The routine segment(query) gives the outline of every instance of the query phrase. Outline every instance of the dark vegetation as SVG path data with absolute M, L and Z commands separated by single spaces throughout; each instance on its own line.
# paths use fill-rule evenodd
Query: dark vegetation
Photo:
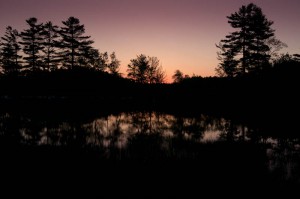
M 91 106 L 95 102 L 107 107 L 140 107 L 152 109 L 164 109 L 172 111 L 182 111 L 186 110 L 235 113 L 244 112 L 246 116 L 250 112 L 263 112 L 287 110 L 296 105 L 297 98 L 296 93 L 298 82 L 297 74 L 299 74 L 299 55 L 278 55 L 278 51 L 287 45 L 275 38 L 274 31 L 271 27 L 273 22 L 267 19 L 260 8 L 253 4 L 241 7 L 239 11 L 228 16 L 228 23 L 236 30 L 228 35 L 216 46 L 220 49 L 218 53 L 220 64 L 216 69 L 219 77 L 186 76 L 179 70 L 175 71 L 173 84 L 164 84 L 165 74 L 159 60 L 155 57 L 140 54 L 128 64 L 126 79 L 119 72 L 120 61 L 116 57 L 114 52 L 109 56 L 107 52 L 101 53 L 90 45 L 94 42 L 88 36 L 84 36 L 85 28 L 76 17 L 71 17 L 62 22 L 62 27 L 58 27 L 51 22 L 41 23 L 35 18 L 26 19 L 28 28 L 20 32 L 8 26 L 5 34 L 1 39 L 1 61 L 2 75 L 0 79 L 0 87 L 1 103 L 11 103 L 19 101 L 30 103 L 37 100 L 50 103 L 56 101 L 68 104 L 72 101 Z
M 147 196 L 156 197 L 160 192 L 166 196 L 177 196 L 178 193 L 190 196 L 222 186 L 247 191 L 249 187 L 257 191 L 262 189 L 266 193 L 272 190 L 272 194 L 291 189 L 299 185 L 299 181 L 287 182 L 274 175 L 268 175 L 266 168 L 267 157 L 263 143 L 257 143 L 256 137 L 274 137 L 284 139 L 283 145 L 299 139 L 298 126 L 299 100 L 300 66 L 299 55 L 278 55 L 278 51 L 286 45 L 274 37 L 274 31 L 271 27 L 273 22 L 266 19 L 260 8 L 253 4 L 249 4 L 228 17 L 230 25 L 237 30 L 229 35 L 217 45 L 220 64 L 217 68 L 218 77 L 186 76 L 178 69 L 173 76 L 174 84 L 164 84 L 165 74 L 157 58 L 140 54 L 128 64 L 127 79 L 119 73 L 120 62 L 114 53 L 101 53 L 92 47 L 90 37 L 84 35 L 84 27 L 74 16 L 63 22 L 63 27 L 59 28 L 50 22 L 39 24 L 36 18 L 31 18 L 26 21 L 29 27 L 21 33 L 9 27 L 1 40 L 0 62 L 2 70 L 0 85 L 1 129 L 1 158 L 6 161 L 0 165 L 4 170 L 13 171 L 10 177 L 24 180 L 17 183 L 25 184 L 32 174 L 38 171 L 44 175 L 36 181 L 45 181 L 44 178 L 54 180 L 59 186 L 72 181 L 73 191 L 88 186 L 83 190 L 98 189 L 101 183 L 105 184 L 101 191 L 108 192 L 110 185 L 124 191 L 119 195 L 132 196 L 137 191 L 127 189 L 122 190 L 123 185 L 128 189 L 128 179 L 132 179 L 132 189 L 139 189 Z M 124 152 L 112 147 L 110 155 L 103 148 L 81 145 L 86 139 L 85 131 L 80 128 L 80 124 L 97 118 L 125 112 L 141 112 L 152 113 L 152 111 L 190 118 L 197 116 L 200 112 L 220 118 L 222 117 L 251 128 L 254 132 L 250 142 L 239 140 L 235 142 L 228 138 L 217 143 L 199 144 L 178 138 L 173 140 L 176 151 L 170 154 L 163 152 L 158 143 L 163 139 L 156 134 L 150 135 L 141 133 L 131 138 L 129 146 Z M 73 128 L 68 132 L 64 132 L 70 145 L 60 146 L 30 144 L 16 141 L 24 123 L 31 129 L 42 129 L 44 124 L 55 125 L 63 121 L 71 123 Z M 31 121 L 37 121 L 38 125 L 31 125 Z
M 30 73 L 29 75 L 13 77 L 5 76 L 0 79 L 1 97 L 1 103 L 10 103 L 14 101 L 22 101 L 30 103 L 32 101 L 38 100 L 50 103 L 56 101 L 69 103 L 71 101 L 78 102 L 85 105 L 91 105 L 91 103 L 97 103 L 103 106 L 111 108 L 132 107 L 133 109 L 138 107 L 152 109 L 164 109 L 172 111 L 184 111 L 188 110 L 197 111 L 207 111 L 239 113 L 258 112 L 265 112 L 296 111 L 298 106 L 298 97 L 297 93 L 299 82 L 297 75 L 299 75 L 300 63 L 288 57 L 289 60 L 283 60 L 283 62 L 277 63 L 271 68 L 259 74 L 248 74 L 241 77 L 230 78 L 224 77 L 192 77 L 183 79 L 180 83 L 168 84 L 152 84 L 136 83 L 128 79 L 92 69 L 82 68 L 70 70 L 57 70 L 51 73 L 45 72 Z

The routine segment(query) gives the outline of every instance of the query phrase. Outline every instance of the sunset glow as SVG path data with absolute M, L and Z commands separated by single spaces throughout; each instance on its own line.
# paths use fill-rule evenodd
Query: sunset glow
M 71 16 L 78 17 L 86 29 L 86 35 L 90 35 L 95 42 L 93 46 L 102 52 L 106 51 L 110 53 L 114 50 L 121 63 L 121 71 L 124 75 L 130 60 L 141 54 L 158 57 L 167 74 L 169 83 L 175 70 L 179 69 L 185 74 L 207 76 L 216 75 L 214 70 L 218 63 L 215 44 L 225 37 L 232 30 L 227 22 L 226 16 L 238 10 L 241 6 L 252 2 L 260 6 L 268 19 L 274 21 L 275 36 L 287 44 L 288 48 L 283 50 L 283 53 L 300 53 L 300 27 L 299 23 L 300 15 L 299 9 L 300 5 L 300 0 L 232 0 L 223 1 L 219 0 L 102 0 L 25 0 L 0 0 L 0 37 L 4 34 L 6 26 L 11 26 L 21 32 L 26 26 L 25 20 L 31 17 L 37 17 L 40 22 L 52 21 L 56 25 L 61 26 L 61 22 Z

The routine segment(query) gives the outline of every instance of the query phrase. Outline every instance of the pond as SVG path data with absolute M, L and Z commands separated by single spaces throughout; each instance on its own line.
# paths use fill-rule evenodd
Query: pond
M 199 113 L 195 115 L 172 114 L 156 111 L 131 111 L 133 112 L 104 113 L 94 117 L 63 117 L 59 114 L 46 115 L 12 112 L 0 113 L 0 132 L 1 154 L 2 161 L 8 170 L 17 165 L 28 169 L 32 172 L 46 167 L 53 171 L 71 175 L 71 170 L 76 168 L 77 175 L 87 173 L 103 177 L 109 170 L 111 174 L 105 180 L 114 178 L 126 184 L 126 182 L 121 180 L 132 178 L 131 173 L 139 173 L 143 179 L 152 179 L 159 176 L 161 185 L 171 183 L 173 187 L 195 186 L 200 182 L 210 183 L 214 186 L 230 182 L 236 185 L 254 180 L 262 185 L 269 184 L 276 185 L 293 185 L 298 186 L 300 181 L 300 140 L 296 136 L 286 137 L 273 134 L 266 129 L 244 124 L 236 120 Z M 25 170 L 16 173 L 25 175 Z M 138 181 L 146 183 L 139 176 Z M 191 184 L 195 179 L 197 184 Z M 185 185 L 181 185 L 185 179 Z

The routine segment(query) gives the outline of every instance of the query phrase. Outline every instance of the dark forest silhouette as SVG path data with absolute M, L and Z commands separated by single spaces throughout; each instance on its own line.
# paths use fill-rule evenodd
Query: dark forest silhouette
M 34 17 L 26 20 L 27 28 L 20 32 L 8 26 L 5 35 L 1 37 L 0 56 L 0 158 L 2 163 L 0 167 L 3 172 L 15 170 L 11 173 L 24 184 L 37 173 L 42 177 L 37 180 L 38 184 L 50 184 L 50 178 L 63 187 L 67 184 L 72 184 L 72 190 L 83 190 L 84 194 L 100 190 L 99 195 L 109 192 L 110 188 L 131 190 L 128 196 L 143 197 L 132 188 L 142 190 L 146 196 L 156 196 L 162 193 L 165 197 L 183 194 L 183 198 L 188 198 L 207 190 L 212 195 L 218 187 L 227 189 L 231 195 L 241 196 L 231 190 L 241 190 L 250 195 L 249 188 L 269 194 L 276 194 L 299 186 L 299 147 L 298 118 L 300 99 L 298 93 L 300 82 L 300 55 L 278 54 L 286 45 L 275 37 L 275 32 L 271 27 L 273 22 L 267 19 L 258 6 L 250 3 L 228 17 L 228 22 L 235 30 L 220 41 L 217 46 L 220 63 L 216 70 L 218 76 L 212 77 L 190 76 L 185 74 L 180 70 L 176 70 L 172 77 L 174 81 L 170 84 L 164 83 L 166 76 L 158 57 L 141 54 L 129 61 L 126 77 L 120 73 L 120 62 L 115 53 L 102 52 L 92 47 L 93 40 L 85 34 L 85 28 L 76 17 L 70 17 L 59 27 L 50 22 L 41 23 Z M 200 142 L 208 131 L 220 132 L 217 142 Z
M 7 76 L 27 76 L 31 74 L 50 72 L 55 72 L 59 70 L 70 70 L 81 68 L 98 72 L 105 72 L 117 76 L 122 76 L 119 72 L 120 62 L 113 51 L 109 56 L 107 52 L 101 53 L 90 45 L 94 42 L 89 37 L 85 35 L 85 27 L 80 22 L 78 18 L 70 17 L 62 23 L 61 27 L 56 26 L 50 21 L 43 23 L 39 23 L 37 19 L 33 17 L 26 20 L 28 28 L 20 32 L 8 26 L 4 35 L 1 39 L 1 59 L 2 77 Z M 241 76 L 254 73 L 258 74 L 263 73 L 267 70 L 274 68 L 274 66 L 284 55 L 279 56 L 278 52 L 287 45 L 282 42 L 275 37 L 275 31 L 271 27 L 273 22 L 267 19 L 259 7 L 251 3 L 247 6 L 243 6 L 236 12 L 227 17 L 229 19 L 228 23 L 236 30 L 228 35 L 216 46 L 219 48 L 218 57 L 220 64 L 216 69 L 217 75 L 230 77 Z M 138 83 L 163 83 L 166 75 L 157 57 L 152 57 L 141 54 L 136 59 L 132 59 L 130 64 L 128 64 L 127 75 L 128 78 Z M 178 70 L 173 74 L 174 83 L 178 83 L 185 79 L 191 78 Z M 297 54 L 291 58 L 297 62 L 300 60 Z M 202 78 L 199 76 L 192 76 L 193 80 L 197 77 Z
M 274 37 L 274 32 L 271 28 L 272 22 L 267 20 L 261 9 L 250 3 L 247 7 L 243 7 L 237 12 L 228 17 L 231 25 L 238 30 L 227 36 L 217 47 L 221 50 L 218 54 L 221 61 L 217 71 L 222 77 L 206 77 L 185 75 L 179 70 L 175 71 L 173 77 L 175 85 L 162 84 L 166 75 L 157 57 L 152 57 L 142 54 L 131 60 L 127 70 L 127 78 L 122 77 L 119 71 L 120 62 L 113 51 L 110 55 L 106 52 L 101 53 L 90 45 L 94 42 L 89 37 L 84 35 L 85 31 L 84 25 L 81 25 L 79 19 L 72 17 L 62 22 L 63 26 L 59 27 L 49 22 L 43 24 L 38 22 L 36 18 L 26 20 L 28 27 L 20 33 L 16 30 L 9 26 L 1 40 L 1 60 L 2 74 L 0 78 L 1 95 L 10 97 L 23 96 L 93 96 L 97 98 L 109 100 L 133 99 L 134 103 L 155 102 L 155 106 L 159 104 L 165 105 L 172 101 L 196 105 L 204 103 L 217 101 L 216 96 L 227 96 L 230 107 L 240 102 L 235 98 L 242 93 L 247 93 L 244 102 L 249 101 L 256 96 L 264 97 L 265 93 L 261 91 L 263 87 L 275 93 L 280 93 L 280 87 L 292 88 L 296 86 L 299 67 L 299 55 L 278 55 L 278 51 L 286 45 Z M 250 19 L 242 23 L 243 15 Z M 271 95 L 266 97 L 272 99 Z
M 92 68 L 98 71 L 106 71 L 114 75 L 118 75 L 120 62 L 116 57 L 115 51 L 109 55 L 107 52 L 101 53 L 90 45 L 94 42 L 90 38 L 90 36 L 84 36 L 85 30 L 84 25 L 81 25 L 79 19 L 74 17 L 70 17 L 65 21 L 62 22 L 63 26 L 61 27 L 54 25 L 50 21 L 45 23 L 38 23 L 38 19 L 33 17 L 26 20 L 28 28 L 19 33 L 18 31 L 9 26 L 7 27 L 5 35 L 1 39 L 1 63 L 3 75 L 10 76 L 25 76 L 33 72 L 52 72 L 61 69 L 71 70 L 79 67 Z
M 90 46 L 93 42 L 89 36 L 85 36 L 85 28 L 76 17 L 69 17 L 60 28 L 50 22 L 41 23 L 35 18 L 26 19 L 28 27 L 20 33 L 9 26 L 1 41 L 1 64 L 3 73 L 0 78 L 0 103 L 13 109 L 20 109 L 19 103 L 30 107 L 38 102 L 59 110 L 63 107 L 68 107 L 67 112 L 75 106 L 80 107 L 83 103 L 86 108 L 90 109 L 99 105 L 117 110 L 125 106 L 129 110 L 148 109 L 181 112 L 189 111 L 196 112 L 216 113 L 233 117 L 248 118 L 259 113 L 259 118 L 269 117 L 274 118 L 280 113 L 295 112 L 299 109 L 297 92 L 299 83 L 298 75 L 300 68 L 299 55 L 277 54 L 286 45 L 275 37 L 275 32 L 270 26 L 274 23 L 268 20 L 260 8 L 253 4 L 241 7 L 239 11 L 228 16 L 228 22 L 236 31 L 229 34 L 217 47 L 221 50 L 218 54 L 221 62 L 217 69 L 219 77 L 213 77 L 189 76 L 177 69 L 173 76 L 174 84 L 164 84 L 165 74 L 158 58 L 142 54 L 131 60 L 128 66 L 126 79 L 119 72 L 120 62 L 113 51 L 110 55 L 106 52 L 102 53 Z

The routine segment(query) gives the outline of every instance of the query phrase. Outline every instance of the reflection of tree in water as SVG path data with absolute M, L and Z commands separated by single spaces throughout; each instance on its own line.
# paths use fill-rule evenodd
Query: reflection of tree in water
M 226 120 L 222 118 L 218 124 L 218 128 L 219 128 L 221 132 L 220 136 L 220 140 L 224 140 L 229 142 L 242 141 L 250 140 L 250 137 L 254 134 L 253 129 L 250 129 L 242 124 L 235 123 L 233 120 Z
M 157 112 L 147 111 L 142 112 L 131 112 L 112 115 L 104 115 L 91 121 L 71 121 L 59 120 L 52 122 L 42 118 L 19 114 L 20 113 L 4 113 L 0 114 L 0 141 L 2 146 L 16 145 L 39 146 L 39 145 L 52 146 L 69 146 L 87 150 L 92 149 L 98 151 L 105 151 L 106 157 L 120 159 L 126 158 L 146 160 L 154 160 L 168 158 L 197 158 L 203 149 L 198 146 L 204 146 L 208 141 L 212 143 L 220 143 L 224 142 L 228 144 L 241 143 L 247 143 L 255 145 L 264 150 L 267 156 L 266 164 L 269 168 L 270 174 L 274 175 L 276 179 L 283 179 L 289 181 L 299 181 L 300 177 L 300 143 L 299 138 L 281 138 L 277 136 L 266 135 L 265 131 L 258 128 L 253 128 L 244 125 L 233 120 L 202 115 L 194 117 L 188 117 L 180 115 L 174 115 Z M 207 139 L 210 133 L 215 136 L 214 139 Z
M 41 139 L 39 143 L 42 145 L 46 145 L 59 146 L 66 145 L 74 136 L 71 135 L 75 133 L 75 132 L 71 125 L 69 123 L 63 122 L 63 123 L 59 125 L 56 127 L 46 127 L 42 129 L 41 134 Z
M 269 171 L 274 175 L 275 175 L 277 180 L 283 180 L 300 183 L 300 142 L 299 138 L 295 139 L 283 138 L 270 138 L 266 139 L 267 148 L 266 150 L 268 158 L 268 163 Z
M 157 112 L 148 111 L 150 112 L 133 112 L 126 114 L 126 119 L 125 123 L 127 124 L 127 134 L 130 134 L 129 139 L 129 144 L 127 148 L 127 151 L 129 155 L 136 159 L 140 159 L 144 160 L 155 159 L 159 158 L 163 151 L 163 145 L 166 145 L 167 141 L 166 139 L 163 139 L 164 132 L 166 127 L 165 124 L 165 119 L 163 115 Z
M 212 120 L 212 118 L 202 115 L 201 115 L 197 117 L 184 117 L 180 116 L 174 117 L 176 116 L 171 116 L 167 119 L 170 125 L 170 129 L 173 133 L 176 138 L 180 139 L 187 139 L 195 141 L 200 141 L 203 137 L 205 132 L 210 131 L 217 131 L 216 127 L 215 120 Z
M 231 120 L 222 120 L 222 125 L 218 126 L 222 129 L 221 132 L 220 139 L 233 142 L 246 141 L 249 143 L 253 143 L 259 146 L 266 152 L 268 169 L 274 180 L 281 181 L 286 181 L 294 183 L 300 183 L 300 138 L 287 138 L 269 135 L 265 135 L 266 129 L 253 128 L 245 127 L 244 125 L 238 124 Z
M 175 115 L 164 114 L 157 112 L 146 111 L 142 112 L 132 112 L 113 115 L 108 115 L 97 118 L 90 122 L 86 122 L 81 123 L 77 121 L 73 122 L 67 122 L 63 121 L 52 124 L 47 121 L 43 121 L 37 118 L 33 118 L 21 116 L 13 116 L 8 114 L 2 115 L 1 124 L 2 132 L 13 132 L 14 136 L 20 136 L 24 143 L 32 144 L 61 145 L 83 145 L 109 147 L 126 148 L 129 138 L 142 134 L 149 135 L 155 134 L 164 138 L 164 140 L 172 139 L 183 140 L 189 140 L 195 142 L 201 141 L 208 132 L 213 132 L 217 135 L 216 139 L 230 141 L 247 140 L 251 140 L 256 142 L 260 140 L 257 131 L 236 123 L 232 120 L 227 120 L 223 118 L 218 118 L 202 115 L 195 117 L 173 116 Z
M 37 117 L 32 117 L 3 115 L 1 121 L 2 132 L 6 132 L 6 135 L 13 135 L 9 132 L 14 131 L 15 136 L 18 135 L 20 142 L 29 145 L 71 146 L 79 146 L 102 147 L 111 149 L 115 147 L 121 149 L 127 147 L 128 143 L 141 142 L 147 143 L 166 150 L 172 150 L 172 139 L 197 140 L 201 138 L 206 126 L 205 117 L 195 118 L 174 117 L 174 116 L 151 111 L 149 112 L 133 112 L 114 115 L 109 115 L 98 118 L 90 122 L 81 124 L 77 121 L 50 123 Z
M 20 118 L 11 114 L 7 113 L 5 113 L 0 115 L 0 134 L 1 138 L 0 140 L 2 145 L 7 144 L 11 144 L 14 142 L 20 142 L 21 138 L 22 139 L 19 132 L 19 128 L 18 123 L 20 123 Z

